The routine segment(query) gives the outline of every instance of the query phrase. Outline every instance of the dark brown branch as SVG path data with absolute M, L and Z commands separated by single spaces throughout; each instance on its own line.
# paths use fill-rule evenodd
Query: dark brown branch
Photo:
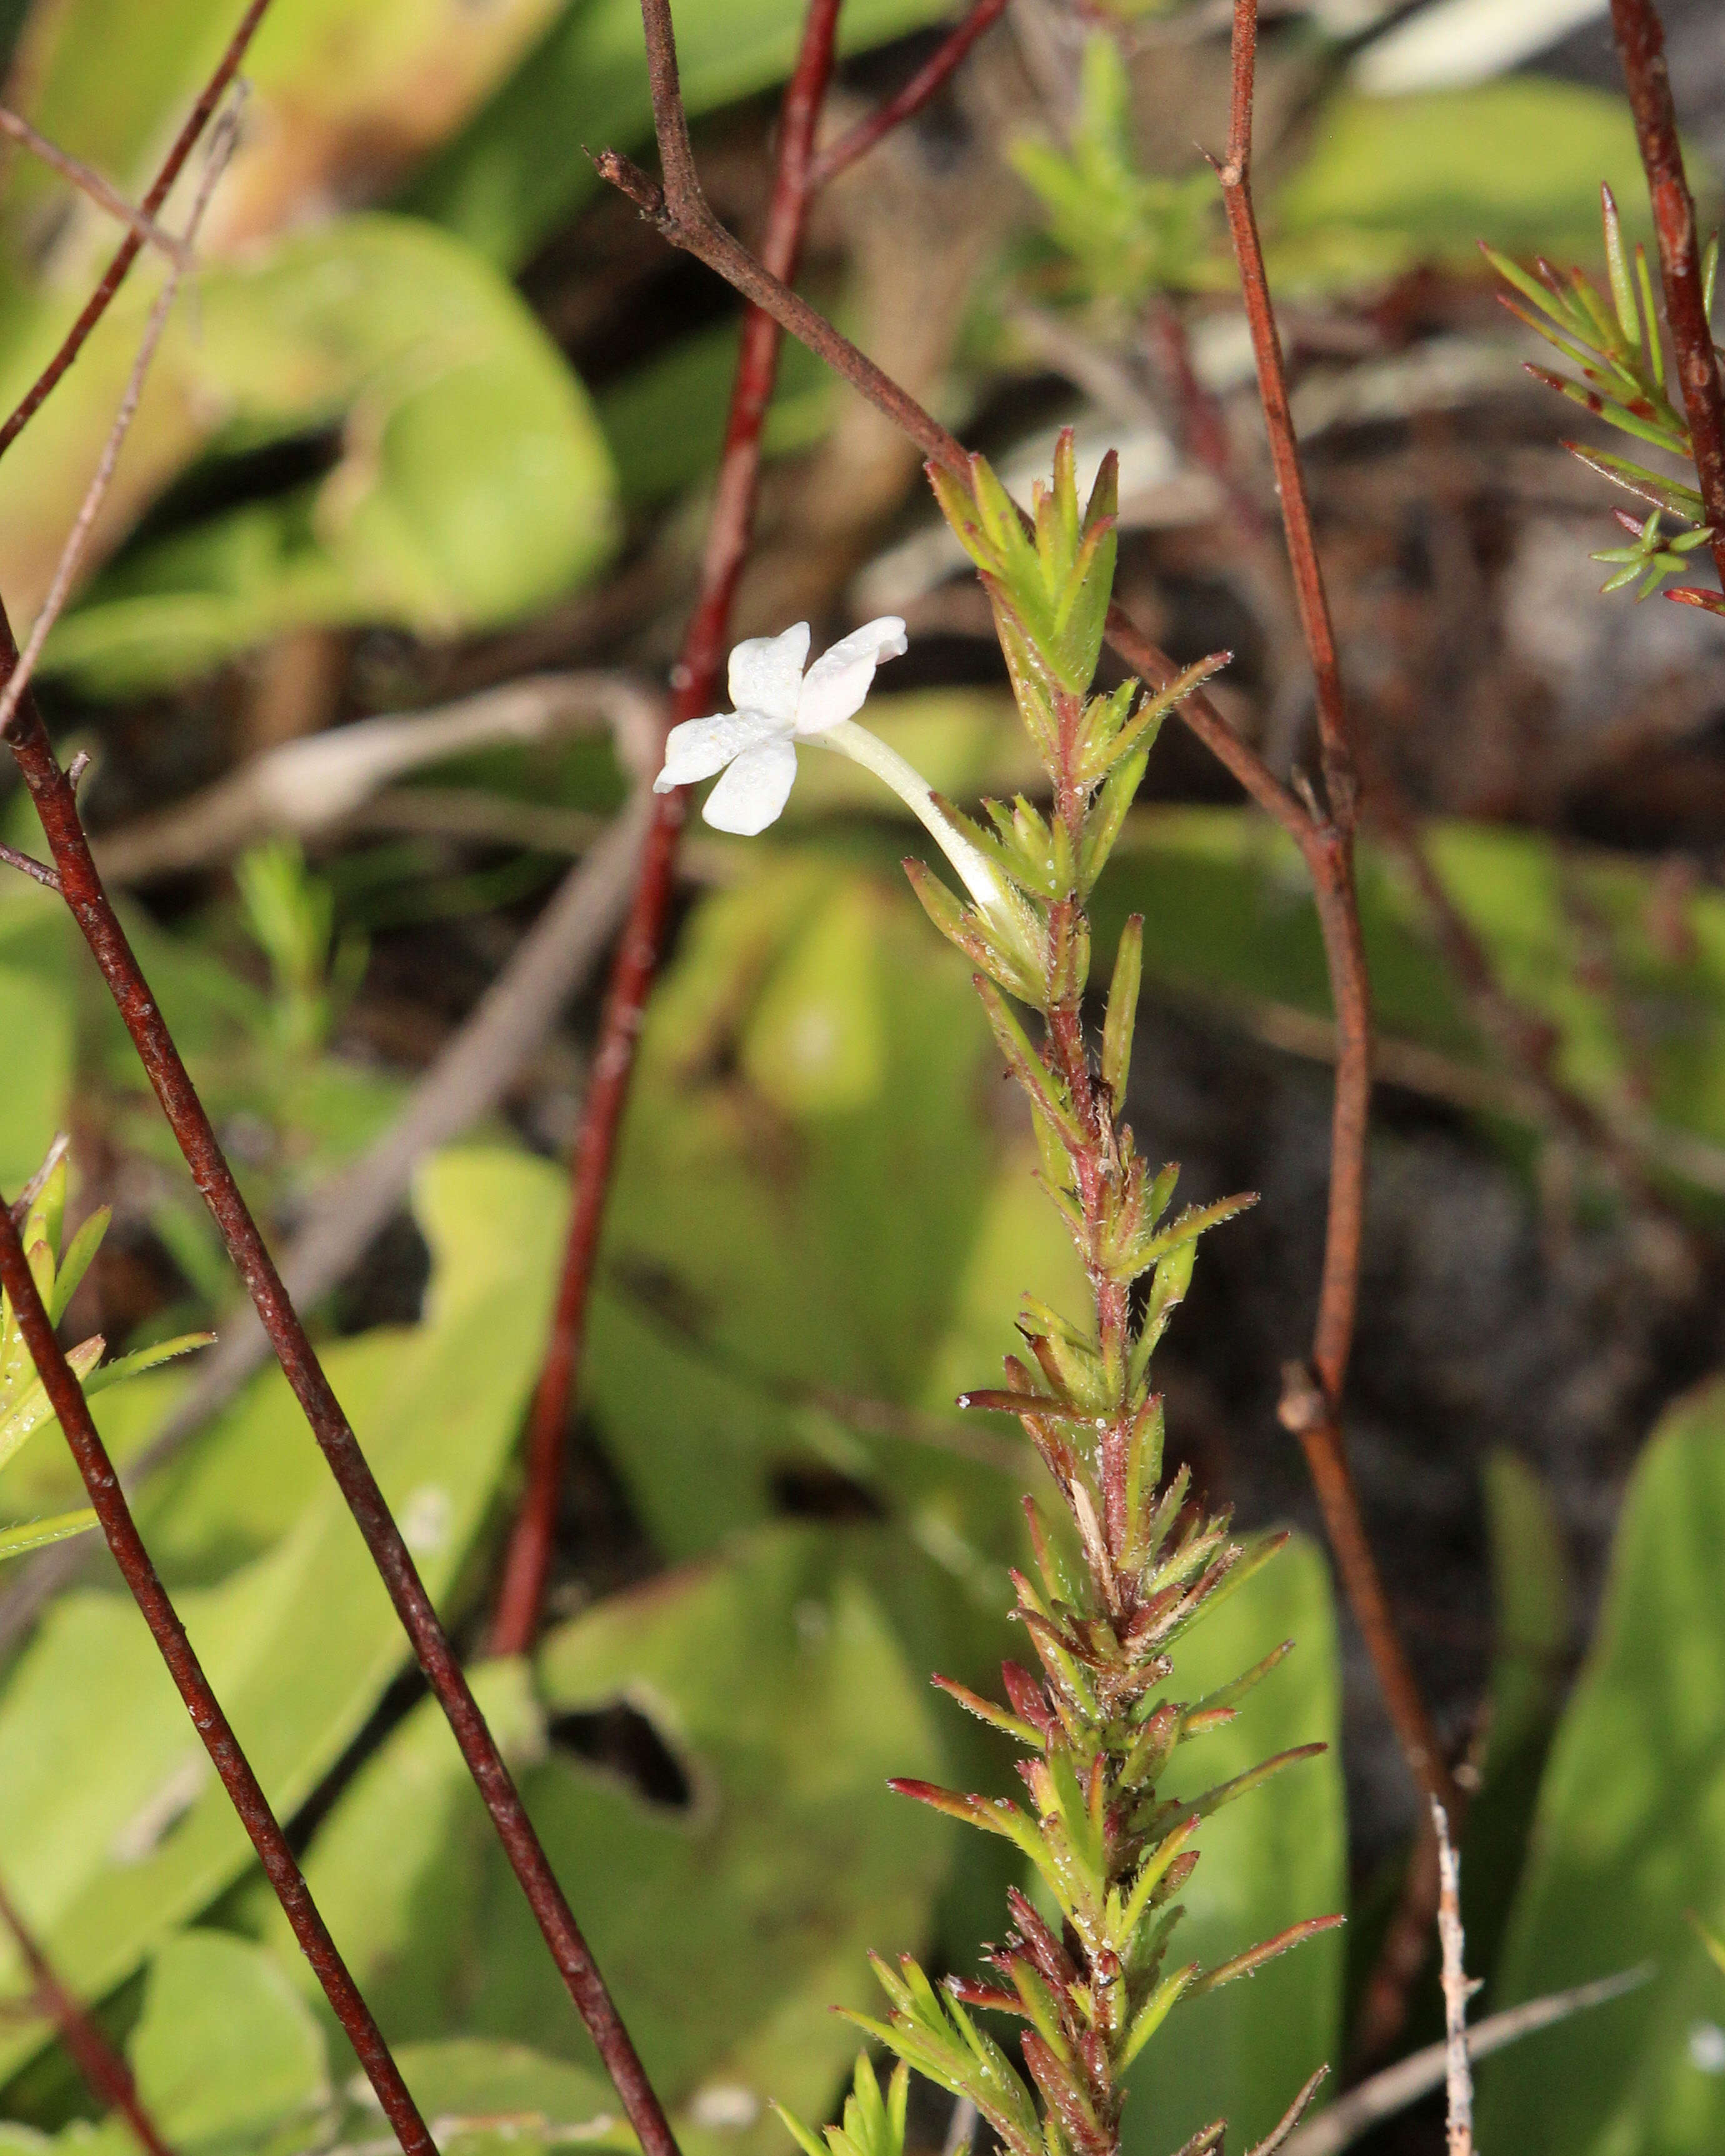
M 399 1531 L 238 1187 L 212 1125 L 97 874 L 71 788 L 55 758 L 32 695 L 19 701 L 7 738 L 28 788 L 59 870 L 64 898 L 89 944 L 193 1176 L 268 1334 L 271 1346 L 366 1542 L 422 1668 L 449 1719 L 459 1746 L 569 1993 L 611 2076 L 648 2156 L 677 2156 L 670 2127 Z M 0 610 L 0 685 L 18 665 L 17 648 Z
M 1301 1440 L 1343 1588 L 1365 1640 L 1407 1763 L 1423 1793 L 1454 1812 L 1457 1796 L 1388 1599 L 1345 1450 L 1340 1412 L 1356 1317 L 1363 1237 L 1371 1079 L 1371 995 L 1355 887 L 1353 855 L 1358 792 L 1340 669 L 1253 203 L 1250 162 L 1258 18 L 1258 0 L 1235 0 L 1230 138 L 1225 161 L 1217 166 L 1241 285 L 1302 630 L 1314 676 L 1327 813 L 1307 851 L 1337 1022 L 1337 1047 L 1325 1255 L 1310 1371 L 1292 1370 L 1285 1386 L 1281 1419 Z
M 525 1653 L 536 1636 L 549 1575 L 567 1432 L 616 1143 L 630 1086 L 643 1013 L 658 969 L 674 890 L 676 850 L 687 807 L 684 792 L 655 796 L 629 919 L 613 964 L 598 1041 L 572 1160 L 572 1216 L 554 1316 L 529 1424 L 526 1484 L 506 1559 L 490 1645 L 495 1654 Z M 783 333 L 770 315 L 754 306 L 745 317 L 699 593 L 673 677 L 672 724 L 706 714 L 718 692 L 732 606 L 752 535 L 765 418 L 775 384 Z M 831 74 L 840 0 L 809 0 L 797 62 L 783 98 L 762 252 L 769 272 L 787 286 L 794 275 L 810 201 L 814 141 Z
M 146 242 L 136 229 L 129 232 L 55 354 L 0 429 L 1 457 L 76 360 L 82 347 L 108 308 Z M 143 218 L 154 219 L 239 68 L 270 0 L 250 0 L 232 38 L 197 100 L 138 208 Z
M 0 1204 L 0 1279 L 116 1563 L 131 1591 L 285 1912 L 407 2156 L 435 2156 L 435 2146 L 381 2033 L 327 1930 L 276 1818 L 187 1637 L 183 1626 L 142 1543 L 119 1481 L 40 1297 L 9 1208 Z
M 29 1973 L 37 2004 L 44 2015 L 54 2022 L 63 2045 L 98 2102 L 122 2114 L 146 2156 L 174 2156 L 140 2097 L 129 2066 L 76 1998 L 64 1984 L 3 1887 L 0 1885 L 0 1920 L 10 1932 Z
M 975 0 L 968 14 L 899 91 L 867 115 L 817 158 L 808 179 L 810 194 L 817 193 L 930 102 L 960 65 L 972 48 L 1004 13 L 1007 0 Z
M 1659 250 L 1666 320 L 1671 333 L 1707 521 L 1713 532 L 1710 550 L 1722 583 L 1725 585 L 1725 404 L 1702 288 L 1701 256 L 1693 199 L 1687 184 L 1665 54 L 1663 30 L 1655 0 L 1611 0 L 1612 18 L 1649 190 Z

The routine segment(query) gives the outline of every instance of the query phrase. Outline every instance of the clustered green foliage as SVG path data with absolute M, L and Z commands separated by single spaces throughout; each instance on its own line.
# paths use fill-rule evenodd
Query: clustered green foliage
M 1203 170 L 1171 177 L 1143 174 L 1137 166 L 1132 139 L 1131 85 L 1116 38 L 1100 29 L 1087 40 L 1084 54 L 1078 109 L 1066 147 L 1029 136 L 1013 146 L 1013 163 L 1041 203 L 1050 238 L 1071 259 L 1084 295 L 1106 305 L 1135 311 L 1154 294 L 1218 289 L 1228 275 L 1216 245 L 1216 192 L 1211 174 Z
M 1539 366 L 1528 366 L 1536 378 L 1628 435 L 1694 466 L 1692 439 L 1686 417 L 1671 393 L 1645 247 L 1638 242 L 1630 259 L 1611 189 L 1603 186 L 1600 197 L 1610 305 L 1584 270 L 1572 267 L 1565 276 L 1540 257 L 1535 276 L 1489 245 L 1483 250 L 1495 270 L 1537 312 L 1500 295 L 1512 312 L 1580 371 L 1580 381 Z M 1613 453 L 1571 442 L 1565 446 L 1592 469 L 1654 506 L 1644 524 L 1617 512 L 1632 542 L 1591 557 L 1615 570 L 1602 590 L 1607 593 L 1637 583 L 1636 598 L 1644 599 L 1688 566 L 1685 557 L 1710 538 L 1697 487 Z M 1710 316 L 1718 261 L 1718 238 L 1713 235 L 1702 267 L 1705 304 Z M 1661 512 L 1670 514 L 1686 527 L 1673 536 L 1661 531 Z M 1707 595 L 1686 591 L 1683 596 L 1704 604 Z
M 58 1327 L 99 1250 L 111 1219 L 106 1207 L 90 1214 L 62 1249 L 67 1178 L 64 1142 L 61 1142 L 28 1191 L 20 1235 L 33 1277 L 51 1321 Z M 0 1292 L 0 1470 L 8 1464 L 29 1439 L 55 1422 L 44 1383 L 38 1375 L 10 1297 Z M 105 1341 L 97 1333 L 68 1350 L 67 1361 L 87 1396 L 207 1343 L 211 1335 L 191 1334 L 160 1342 L 105 1364 Z M 93 1511 L 80 1508 L 0 1530 L 0 1560 L 16 1557 L 85 1531 L 96 1523 Z
M 1029 1804 L 901 1781 L 901 1791 L 1017 1845 L 1034 1868 L 1043 1899 L 1013 1889 L 1007 1942 L 987 1953 L 988 1979 L 933 1984 L 914 1960 L 876 1967 L 891 2012 L 860 2024 L 920 2072 L 978 2108 L 1014 2156 L 1107 2156 L 1118 2144 L 1124 2075 L 1175 2006 L 1242 1974 L 1332 1919 L 1301 1925 L 1215 1968 L 1170 1964 L 1180 1887 L 1199 1860 L 1194 1836 L 1202 1819 L 1317 1747 L 1300 1747 L 1187 1801 L 1159 1789 L 1178 1746 L 1233 1719 L 1244 1697 L 1283 1659 L 1288 1642 L 1223 1689 L 1190 1701 L 1172 1686 L 1178 1640 L 1275 1552 L 1282 1537 L 1244 1545 L 1191 1500 L 1188 1471 L 1163 1481 L 1163 1406 L 1149 1385 L 1152 1354 L 1189 1284 L 1199 1235 L 1250 1201 L 1240 1198 L 1168 1218 L 1178 1171 L 1150 1172 L 1121 1116 L 1140 982 L 1142 921 L 1135 916 L 1122 937 L 1096 1060 L 1082 1024 L 1091 951 L 1085 901 L 1117 839 L 1162 717 L 1218 660 L 1142 699 L 1137 682 L 1093 694 L 1115 565 L 1115 469 L 1111 458 L 1081 510 L 1069 434 L 1027 527 L 985 461 L 973 459 L 969 485 L 936 473 L 935 492 L 988 588 L 1019 706 L 1052 788 L 1049 814 L 1024 798 L 987 804 L 987 825 L 947 810 L 1004 880 L 996 906 L 967 909 L 920 863 L 906 867 L 934 923 L 968 955 L 999 1047 L 1030 1102 L 1046 1188 L 1074 1236 L 1093 1295 L 1081 1320 L 1027 1299 L 1018 1323 L 1029 1359 L 1007 1358 L 1008 1394 L 965 1398 L 1017 1412 L 1069 1509 L 1075 1543 L 1025 1500 L 1037 1578 L 1014 1573 L 1017 1611 L 1040 1668 L 1004 1664 L 1004 1707 L 942 1677 L 936 1681 L 968 1710 L 1026 1748 L 1019 1766 Z M 833 2156 L 880 2156 L 881 2107 L 859 2094 Z M 1019 2018 L 1024 2076 L 976 2018 L 977 2009 Z M 1038 1013 L 1042 1038 L 1034 1043 L 1006 1001 L 1008 994 Z

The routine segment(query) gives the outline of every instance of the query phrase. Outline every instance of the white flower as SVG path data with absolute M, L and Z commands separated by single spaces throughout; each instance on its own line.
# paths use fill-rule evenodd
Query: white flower
M 731 655 L 727 677 L 734 711 L 683 722 L 671 730 L 655 790 L 662 793 L 724 772 L 703 807 L 704 819 L 716 829 L 754 836 L 779 817 L 797 773 L 795 742 L 819 737 L 851 718 L 865 702 L 879 663 L 905 653 L 906 642 L 903 619 L 887 616 L 870 623 L 839 641 L 803 672 L 810 641 L 809 625 L 799 623 L 776 638 L 749 639 L 737 645 Z

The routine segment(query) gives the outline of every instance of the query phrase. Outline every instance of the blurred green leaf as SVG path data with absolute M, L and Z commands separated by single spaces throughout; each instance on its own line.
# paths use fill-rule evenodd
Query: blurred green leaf
M 339 1933 L 346 1955 L 375 2014 L 394 2038 L 413 2040 L 444 2035 L 459 2024 L 451 2003 L 463 1995 L 461 1968 L 476 1917 L 475 1884 L 480 1851 L 491 1831 L 439 1703 L 423 1700 L 367 1760 L 317 1833 L 306 1866 L 314 1896 Z M 545 1720 L 524 1662 L 509 1661 L 485 1663 L 473 1673 L 474 1693 L 512 1771 L 517 1774 L 543 1761 L 547 1747 Z M 259 1878 L 247 1898 L 253 1927 L 292 1972 L 299 1989 L 333 2034 L 335 2020 L 268 1884 Z
M 945 1828 L 885 1789 L 888 1773 L 929 1771 L 941 1758 L 922 1676 L 911 1670 L 850 1541 L 825 1532 L 781 1527 L 750 1537 L 722 1559 L 609 1599 L 552 1634 L 536 1662 L 536 1706 L 519 1665 L 481 1672 L 518 1763 L 524 1795 L 656 2084 L 686 2123 L 716 2129 L 744 2155 L 777 2149 L 780 2128 L 763 2114 L 768 2095 L 820 2110 L 852 2048 L 828 2002 L 860 2004 L 867 1993 L 866 1943 L 910 1948 L 924 1938 L 952 1844 Z M 336 1805 L 308 1852 L 307 1875 L 362 1984 L 393 2034 L 419 2039 L 459 2028 L 593 2064 L 593 2056 L 434 1707 L 428 1702 L 395 1732 Z M 575 1750 L 581 1723 L 624 1704 L 645 1717 L 688 1786 L 686 1808 L 644 1799 L 614 1768 L 594 1768 Z
M 598 398 L 598 416 L 617 468 L 622 498 L 630 506 L 651 506 L 711 477 L 718 468 L 740 338 L 737 326 L 729 322 L 680 341 L 660 357 L 631 369 Z M 767 455 L 784 455 L 806 447 L 826 430 L 832 408 L 832 377 L 821 362 L 796 340 L 786 338 L 782 345 L 777 389 L 768 413 L 762 443 Z
M 60 908 L 45 892 L 40 906 L 29 896 L 11 906 L 0 902 L 0 1040 L 7 1043 L 6 1082 L 0 1092 L 0 1192 L 10 1201 L 39 1167 L 57 1131 L 65 1125 L 72 1082 L 74 1046 L 74 999 L 68 983 L 27 963 L 34 952 L 19 952 L 25 964 L 8 963 L 7 918 L 39 918 Z
M 1560 81 L 1522 75 L 1461 88 L 1377 99 L 1344 90 L 1324 106 L 1310 151 L 1291 177 L 1270 191 L 1263 208 L 1270 273 L 1276 285 L 1332 286 L 1390 278 L 1422 260 L 1476 270 L 1481 239 L 1512 254 L 1543 251 L 1559 259 L 1591 260 L 1599 254 L 1599 184 L 1609 181 L 1632 223 L 1645 227 L 1645 192 L 1627 105 L 1621 98 Z
M 1604 1606 L 1589 1659 L 1559 1729 L 1542 1789 L 1529 1866 L 1515 1907 L 1501 1971 L 1501 2004 L 1508 2005 L 1653 1958 L 1654 1981 L 1584 2019 L 1527 2039 L 1481 2068 L 1478 2112 L 1481 2146 L 1574 2156 L 1702 2156 L 1725 2139 L 1725 1988 L 1685 1912 L 1716 1924 L 1725 1913 L 1725 1608 L 1718 1592 L 1718 1553 L 1725 1539 L 1725 1389 L 1716 1380 L 1666 1414 L 1636 1466 L 1620 1524 Z
M 1169 1781 L 1168 1794 L 1194 1794 L 1294 1744 L 1322 1741 L 1331 1749 L 1206 1821 L 1199 1836 L 1200 1861 L 1179 1897 L 1188 1912 L 1176 1938 L 1175 1958 L 1213 1964 L 1300 1920 L 1344 1909 L 1348 1901 L 1346 1820 L 1340 1758 L 1341 1671 L 1327 1560 L 1315 1545 L 1300 1537 L 1182 1639 L 1175 1656 L 1180 1697 L 1195 1698 L 1231 1681 L 1289 1637 L 1296 1650 L 1243 1705 L 1238 1720 L 1199 1742 Z M 1250 1978 L 1178 2008 L 1168 2035 L 1131 2076 L 1122 2147 L 1128 2156 L 1160 2156 L 1219 2115 L 1228 2118 L 1230 2142 L 1245 2147 L 1270 2131 L 1318 2064 L 1341 2066 L 1343 1937 L 1334 1931 L 1309 1941 Z
M 295 2118 L 327 2107 L 331 2094 L 322 2034 L 275 1958 L 244 1940 L 215 1931 L 190 1930 L 170 1938 L 151 1957 L 143 2014 L 126 2046 L 141 2097 L 163 2135 L 177 2151 L 195 2152 L 242 2147 L 269 2132 L 275 2146 L 279 2130 Z
M 127 1974 L 168 1929 L 198 1912 L 246 1868 L 251 1850 L 129 1598 L 87 1590 L 55 1604 L 0 1691 L 0 1786 L 6 1789 L 8 1876 L 64 1981 L 84 1995 L 98 1996 Z M 372 1335 L 331 1348 L 326 1363 L 433 1594 L 447 1596 L 509 1455 L 538 1355 L 565 1201 L 562 1181 L 550 1168 L 501 1152 L 440 1155 L 420 1173 L 415 1202 L 436 1261 L 425 1321 L 407 1335 Z M 278 1810 L 290 1815 L 356 1735 L 408 1651 L 396 1618 L 335 1486 L 322 1476 L 311 1502 L 271 1522 L 270 1548 L 216 1586 L 183 1594 L 178 1605 L 206 1669 Z M 243 1475 L 211 1490 L 198 1532 L 208 1550 L 256 1533 Z M 216 1451 L 256 1447 L 253 1415 L 279 1426 L 285 1380 L 263 1379 L 204 1443 Z M 47 2033 L 38 2020 L 0 2020 L 0 2079 L 33 2054 Z M 0 1949 L 0 1984 L 14 1996 L 22 1987 L 15 1955 Z M 290 1438 L 309 1455 L 313 1442 L 302 1426 Z
M 1556 1032 L 1555 1072 L 1604 1115 L 1650 1128 L 1655 1163 L 1712 1194 L 1719 1188 L 1719 1160 L 1684 1152 L 1685 1133 L 1725 1147 L 1725 896 L 1703 887 L 1671 896 L 1651 868 L 1628 855 L 1558 847 L 1539 834 L 1480 825 L 1433 823 L 1425 834 L 1430 858 L 1454 904 L 1485 945 L 1501 987 Z M 1094 902 L 1098 949 L 1106 951 L 1129 911 L 1145 914 L 1145 981 L 1238 1015 L 1249 1027 L 1286 1010 L 1327 1018 L 1329 1004 L 1322 948 L 1306 881 L 1291 847 L 1245 811 L 1161 808 L 1136 813 Z M 1361 847 L 1358 877 L 1377 1021 L 1382 1034 L 1440 1051 L 1462 1071 L 1514 1076 L 1483 1044 L 1435 943 L 1421 901 L 1392 858 L 1369 844 Z
M 1515 1455 L 1500 1450 L 1487 1458 L 1483 1479 L 1491 1558 L 1495 1635 L 1481 1784 L 1466 1814 L 1462 1851 L 1462 1897 L 1470 1974 L 1491 1981 L 1525 1859 L 1542 1774 L 1563 1702 L 1572 1614 L 1569 1568 L 1550 1491 L 1533 1470 Z
M 962 963 L 930 939 L 910 898 L 891 885 L 811 860 L 786 860 L 699 909 L 649 1014 L 593 1318 L 589 1397 L 600 1429 L 658 1547 L 689 1556 L 771 1510 L 773 1473 L 814 1455 L 869 1481 L 871 1454 L 858 1431 L 926 1429 L 908 1410 L 946 1416 L 961 1385 L 992 1383 L 1015 1338 L 1010 1316 L 1020 1291 L 1074 1302 L 1082 1286 L 1069 1238 L 1031 1182 L 1034 1153 Z M 1011 1486 L 939 1449 L 937 1443 L 897 1447 L 891 1487 L 914 1515 L 930 1507 L 945 1533 L 987 1532 L 1013 1508 Z M 847 1400 L 886 1407 L 885 1415 L 847 1411 Z
M 401 2044 L 395 2047 L 398 2063 L 445 2156 L 509 2156 L 509 2151 L 578 2144 L 583 2148 L 633 2151 L 637 2145 L 633 2132 L 617 2117 L 616 2095 L 605 2076 L 552 2059 L 516 2044 L 465 2037 L 434 2044 Z M 686 2156 L 705 2156 L 691 2148 L 685 2128 L 682 2139 Z
M 1078 111 L 1065 146 L 1026 135 L 1012 144 L 1011 163 L 1038 197 L 1050 238 L 1072 259 L 1081 275 L 1083 294 L 1128 309 L 1139 309 L 1153 293 L 1225 288 L 1233 273 L 1217 248 L 1219 204 L 1213 174 L 1202 168 L 1173 177 L 1147 175 L 1138 171 L 1132 140 L 1131 84 L 1119 46 L 1112 34 L 1096 30 L 1086 39 Z
M 494 261 L 513 270 L 599 184 L 588 156 L 607 147 L 634 149 L 651 135 L 651 112 L 638 0 L 571 0 L 560 21 L 484 111 L 412 185 L 404 204 L 449 226 Z M 675 13 L 680 80 L 686 109 L 694 116 L 771 86 L 789 70 L 803 18 L 802 0 L 678 0 Z M 840 23 L 840 52 L 858 52 L 949 14 L 948 0 L 850 0 Z
M 344 454 L 316 486 L 228 511 L 138 547 L 106 570 L 49 640 L 44 660 L 106 694 L 174 680 L 298 624 L 383 620 L 433 634 L 503 621 L 554 598 L 598 566 L 612 546 L 614 481 L 603 438 L 580 386 L 518 295 L 469 249 L 430 225 L 371 215 L 280 240 L 262 258 L 209 269 L 165 342 L 104 527 L 117 533 L 192 456 L 240 427 L 254 438 L 341 425 Z M 118 393 L 148 293 L 141 290 L 112 311 L 81 359 L 71 393 L 52 400 L 8 458 L 0 491 L 14 536 L 0 548 L 0 575 L 26 598 L 37 593 Z
M 361 203 L 394 182 L 471 114 L 552 18 L 558 0 L 487 0 L 485 6 L 427 5 L 424 0 L 277 0 L 246 54 L 247 123 L 204 241 L 219 249 L 258 240 L 337 203 Z M 233 35 L 240 9 L 221 0 L 38 0 L 23 29 L 14 82 L 24 112 L 52 139 L 103 171 L 135 198 L 142 193 L 174 131 Z M 113 224 L 69 196 L 65 182 L 23 157 L 10 166 L 3 222 L 16 249 L 39 246 L 45 223 L 53 233 L 54 281 L 68 288 L 85 282 L 96 253 L 114 242 Z

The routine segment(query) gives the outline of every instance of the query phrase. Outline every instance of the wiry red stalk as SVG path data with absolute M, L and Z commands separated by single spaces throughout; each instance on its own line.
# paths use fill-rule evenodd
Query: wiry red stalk
M 50 844 L 64 901 L 85 935 L 189 1167 L 267 1332 L 273 1349 L 361 1532 L 424 1671 L 440 1704 L 570 1994 L 607 2066 L 648 2156 L 676 2156 L 671 2131 L 393 1516 L 235 1182 L 209 1119 L 96 872 L 72 788 L 55 758 L 32 695 L 19 701 L 7 737 Z M 0 687 L 18 664 L 17 647 L 0 608 Z
M 0 429 L 0 456 L 3 454 L 74 362 L 88 338 L 108 308 L 146 242 L 141 228 L 129 229 L 103 276 L 52 359 Z M 250 0 L 236 31 L 180 131 L 137 210 L 143 221 L 154 220 L 240 65 L 271 0 Z
M 553 1320 L 530 1418 L 525 1489 L 506 1554 L 490 1647 L 498 1655 L 526 1652 L 537 1632 L 553 1549 L 566 1439 L 618 1134 L 629 1090 L 644 1009 L 657 972 L 675 882 L 675 859 L 687 800 L 682 790 L 656 797 L 629 918 L 615 957 L 572 1165 L 572 1216 Z M 770 316 L 752 305 L 746 313 L 700 588 L 673 678 L 672 724 L 711 712 L 721 686 L 732 607 L 749 548 L 758 489 L 762 429 L 775 383 L 783 333 Z M 762 254 L 775 276 L 788 285 L 794 275 L 811 197 L 813 144 L 831 73 L 840 0 L 810 0 L 798 56 L 783 100 Z
M 1693 199 L 1687 184 L 1665 54 L 1662 25 L 1654 0 L 1612 0 L 1612 18 L 1650 193 L 1659 251 L 1666 318 L 1671 333 L 1707 521 L 1712 531 L 1711 552 L 1722 583 L 1725 585 L 1725 401 L 1702 290 L 1701 256 Z
M 71 783 L 56 760 L 32 695 L 19 696 L 3 734 L 25 780 L 54 855 L 61 893 L 95 956 L 197 1183 L 243 1279 L 277 1358 L 358 1526 L 420 1665 L 441 1706 L 557 1968 L 648 2156 L 678 2156 L 669 2123 L 521 1802 L 519 1794 L 353 1431 L 335 1395 L 230 1170 L 212 1126 L 96 872 Z M 270 0 L 254 0 L 142 203 L 146 216 L 158 209 L 233 76 Z M 131 234 L 65 343 L 0 435 L 0 450 L 49 394 L 111 300 L 143 242 Z M 0 607 L 0 690 L 12 682 L 20 666 L 18 647 Z M 156 1613 L 172 1630 L 171 1604 Z
M 55 2024 L 62 2043 L 96 2101 L 123 2116 L 146 2156 L 174 2156 L 141 2098 L 130 2066 L 59 1977 L 3 1887 L 0 1887 L 0 1921 L 11 1933 L 32 1979 L 37 2007 Z
M 1423 1792 L 1453 1811 L 1456 1794 L 1383 1586 L 1341 1434 L 1340 1409 L 1355 1323 L 1363 1236 L 1371 1073 L 1370 988 L 1354 886 L 1353 853 L 1358 792 L 1336 644 L 1252 200 L 1250 162 L 1258 18 L 1258 0 L 1235 0 L 1230 146 L 1218 172 L 1238 266 L 1300 616 L 1315 683 L 1326 804 L 1307 850 L 1335 1010 L 1338 1040 L 1326 1248 L 1310 1372 L 1296 1371 L 1285 1391 L 1281 1419 L 1301 1440 L 1343 1587 L 1365 1638 L 1408 1764 Z
M 354 2050 L 407 2156 L 436 2156 L 434 2143 L 377 2026 L 328 1932 L 274 1812 L 210 1685 L 141 1540 L 121 1486 L 40 1297 L 9 1207 L 0 1204 L 0 1284 L 11 1301 L 28 1348 L 72 1454 L 105 1537 L 295 1933 Z
M 816 193 L 927 105 L 954 73 L 976 43 L 1004 13 L 1007 0 L 976 0 L 967 15 L 901 90 L 865 117 L 818 157 L 809 176 L 809 192 Z

